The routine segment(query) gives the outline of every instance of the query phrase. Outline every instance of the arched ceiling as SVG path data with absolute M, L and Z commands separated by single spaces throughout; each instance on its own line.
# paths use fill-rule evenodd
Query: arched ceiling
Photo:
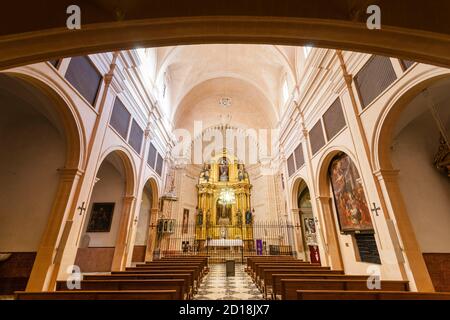
M 175 128 L 183 128 L 188 130 L 193 134 L 194 121 L 202 121 L 202 125 L 203 129 L 219 124 L 226 123 L 241 128 L 267 129 L 274 128 L 276 124 L 276 115 L 270 102 L 262 92 L 251 83 L 241 79 L 229 77 L 220 77 L 207 80 L 199 84 L 192 89 L 185 95 L 178 108 L 174 120 L 174 124 Z M 225 107 L 219 104 L 220 98 L 227 97 L 231 98 L 231 106 Z M 228 116 L 232 117 L 227 121 Z
M 295 49 L 291 47 L 286 47 L 266 45 L 212 44 L 214 45 L 195 45 L 157 48 L 156 82 L 160 87 L 166 82 L 168 99 L 166 108 L 167 114 L 177 126 L 182 118 L 185 124 L 186 118 L 197 117 L 202 114 L 202 119 L 212 125 L 217 124 L 219 112 L 226 115 L 229 111 L 236 123 L 245 127 L 249 125 L 245 117 L 251 114 L 253 125 L 255 118 L 260 119 L 262 124 L 269 128 L 274 126 L 279 117 L 279 110 L 282 104 L 281 88 L 286 78 L 290 84 L 295 82 Z M 221 98 L 231 98 L 233 104 L 228 110 L 220 109 L 219 102 Z M 216 120 L 215 124 L 212 118 Z

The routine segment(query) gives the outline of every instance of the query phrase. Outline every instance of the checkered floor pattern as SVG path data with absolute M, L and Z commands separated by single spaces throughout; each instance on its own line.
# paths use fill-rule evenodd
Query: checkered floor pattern
M 198 293 L 194 296 L 194 300 L 263 300 L 262 294 L 253 282 L 249 275 L 244 270 L 244 265 L 238 264 L 237 263 L 234 277 L 227 277 L 226 274 L 225 264 L 210 264 L 210 271 L 200 285 Z

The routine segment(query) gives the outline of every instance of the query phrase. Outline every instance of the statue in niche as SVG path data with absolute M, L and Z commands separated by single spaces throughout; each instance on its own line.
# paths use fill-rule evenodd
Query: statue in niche
M 243 181 L 245 178 L 245 171 L 244 166 L 243 164 L 239 164 L 238 173 L 238 179 L 239 181 Z
M 204 181 L 209 182 L 210 174 L 210 166 L 207 164 L 205 164 L 200 174 L 200 182 Z
M 206 221 L 207 225 L 210 225 L 211 218 L 211 214 L 209 208 L 206 214 Z
M 228 161 L 226 157 L 224 157 L 219 160 L 219 181 L 228 181 L 229 177 L 229 170 Z
M 242 214 L 240 209 L 238 209 L 236 213 L 236 219 L 237 225 L 240 225 L 238 226 L 242 225 Z
M 248 225 L 252 223 L 253 219 L 253 214 L 251 210 L 249 208 L 246 212 L 245 216 L 246 224 Z
M 203 223 L 203 212 L 201 208 L 200 209 L 196 208 L 198 209 L 197 216 L 197 225 L 202 225 Z

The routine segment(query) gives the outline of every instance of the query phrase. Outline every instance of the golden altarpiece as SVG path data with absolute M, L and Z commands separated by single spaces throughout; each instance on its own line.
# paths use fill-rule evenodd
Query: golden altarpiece
M 197 186 L 198 192 L 198 203 L 196 217 L 196 241 L 200 252 L 204 251 L 214 243 L 222 242 L 223 246 L 232 248 L 238 246 L 242 247 L 246 250 L 253 250 L 253 214 L 251 204 L 251 193 L 252 185 L 250 184 L 249 177 L 244 165 L 235 157 L 224 151 L 217 155 L 204 165 L 199 178 L 199 182 Z

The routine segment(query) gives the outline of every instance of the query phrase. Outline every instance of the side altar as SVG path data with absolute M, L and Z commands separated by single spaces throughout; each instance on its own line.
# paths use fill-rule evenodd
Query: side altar
M 253 250 L 254 245 L 253 232 L 253 222 L 254 218 L 251 203 L 251 193 L 252 185 L 250 184 L 249 177 L 244 165 L 235 157 L 223 150 L 221 154 L 217 155 L 207 163 L 205 163 L 201 172 L 197 186 L 198 194 L 198 202 L 196 216 L 196 228 L 195 235 L 198 248 L 200 252 L 206 252 L 212 247 L 221 247 L 222 250 L 233 250 L 233 247 L 239 246 L 246 250 Z

